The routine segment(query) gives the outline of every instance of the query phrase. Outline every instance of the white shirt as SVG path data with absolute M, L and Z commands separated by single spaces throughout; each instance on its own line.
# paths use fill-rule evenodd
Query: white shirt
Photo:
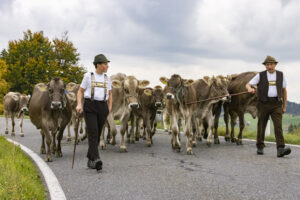
M 89 72 L 84 74 L 84 77 L 80 86 L 80 87 L 84 89 L 84 98 L 91 98 L 91 72 Z M 94 100 L 101 101 L 105 100 L 104 99 L 104 95 L 105 89 L 101 87 L 95 87 L 94 90 Z M 94 71 L 95 82 L 100 82 L 104 83 L 104 73 L 100 75 L 95 72 Z M 106 99 L 107 101 L 109 96 L 109 92 L 111 89 L 111 80 L 110 78 L 106 73 L 107 77 L 107 90 Z
M 275 97 L 279 96 L 277 94 L 277 89 L 276 85 L 271 85 L 271 86 L 269 85 L 268 93 L 268 97 Z M 259 74 L 255 74 L 257 75 L 255 76 L 250 80 L 249 84 L 253 86 L 258 84 L 260 80 L 260 73 L 257 73 Z M 276 81 L 276 71 L 273 73 L 269 73 L 267 70 L 267 77 L 268 81 Z M 286 82 L 284 74 L 283 77 L 283 86 L 281 87 L 286 88 Z

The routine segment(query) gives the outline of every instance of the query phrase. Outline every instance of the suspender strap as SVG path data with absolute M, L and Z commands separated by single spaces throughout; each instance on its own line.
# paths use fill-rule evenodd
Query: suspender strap
M 91 72 L 91 83 L 92 81 L 91 86 L 91 101 L 95 100 L 94 99 L 94 94 L 95 82 L 95 78 L 93 72 Z
M 104 74 L 104 83 L 100 82 L 95 82 L 95 79 L 94 74 L 95 73 L 91 72 L 91 99 L 93 102 L 94 98 L 94 88 L 96 87 L 100 87 L 104 88 L 104 101 L 106 101 L 107 89 L 107 76 L 108 75 Z
M 107 76 L 108 75 L 104 74 L 104 101 L 106 101 L 107 87 Z

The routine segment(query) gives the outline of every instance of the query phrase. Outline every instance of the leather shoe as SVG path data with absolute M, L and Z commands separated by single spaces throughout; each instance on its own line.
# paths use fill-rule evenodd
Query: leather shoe
M 94 161 L 89 159 L 87 163 L 87 166 L 92 169 L 96 169 L 97 171 L 102 170 L 102 161 L 99 159 L 94 160 Z
M 264 154 L 263 149 L 264 148 L 258 148 L 257 151 L 258 156 L 259 155 L 263 155 Z
M 291 153 L 291 149 L 288 147 L 279 147 L 277 150 L 277 157 L 282 157 L 286 155 L 289 155 Z

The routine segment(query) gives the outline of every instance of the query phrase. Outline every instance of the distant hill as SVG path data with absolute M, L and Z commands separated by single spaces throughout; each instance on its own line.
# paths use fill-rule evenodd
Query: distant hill
M 300 104 L 288 101 L 287 102 L 287 109 L 286 113 L 291 114 L 294 116 L 296 115 L 300 115 Z

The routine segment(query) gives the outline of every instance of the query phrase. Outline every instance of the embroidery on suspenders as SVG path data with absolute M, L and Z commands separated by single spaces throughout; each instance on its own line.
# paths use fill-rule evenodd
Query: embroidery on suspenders
M 104 88 L 104 100 L 102 101 L 106 101 L 107 85 L 107 76 L 108 75 L 104 74 L 104 83 L 102 82 L 95 82 L 95 79 L 94 74 L 95 73 L 91 72 L 91 99 L 93 102 L 94 98 L 94 89 L 95 87 L 99 87 Z

